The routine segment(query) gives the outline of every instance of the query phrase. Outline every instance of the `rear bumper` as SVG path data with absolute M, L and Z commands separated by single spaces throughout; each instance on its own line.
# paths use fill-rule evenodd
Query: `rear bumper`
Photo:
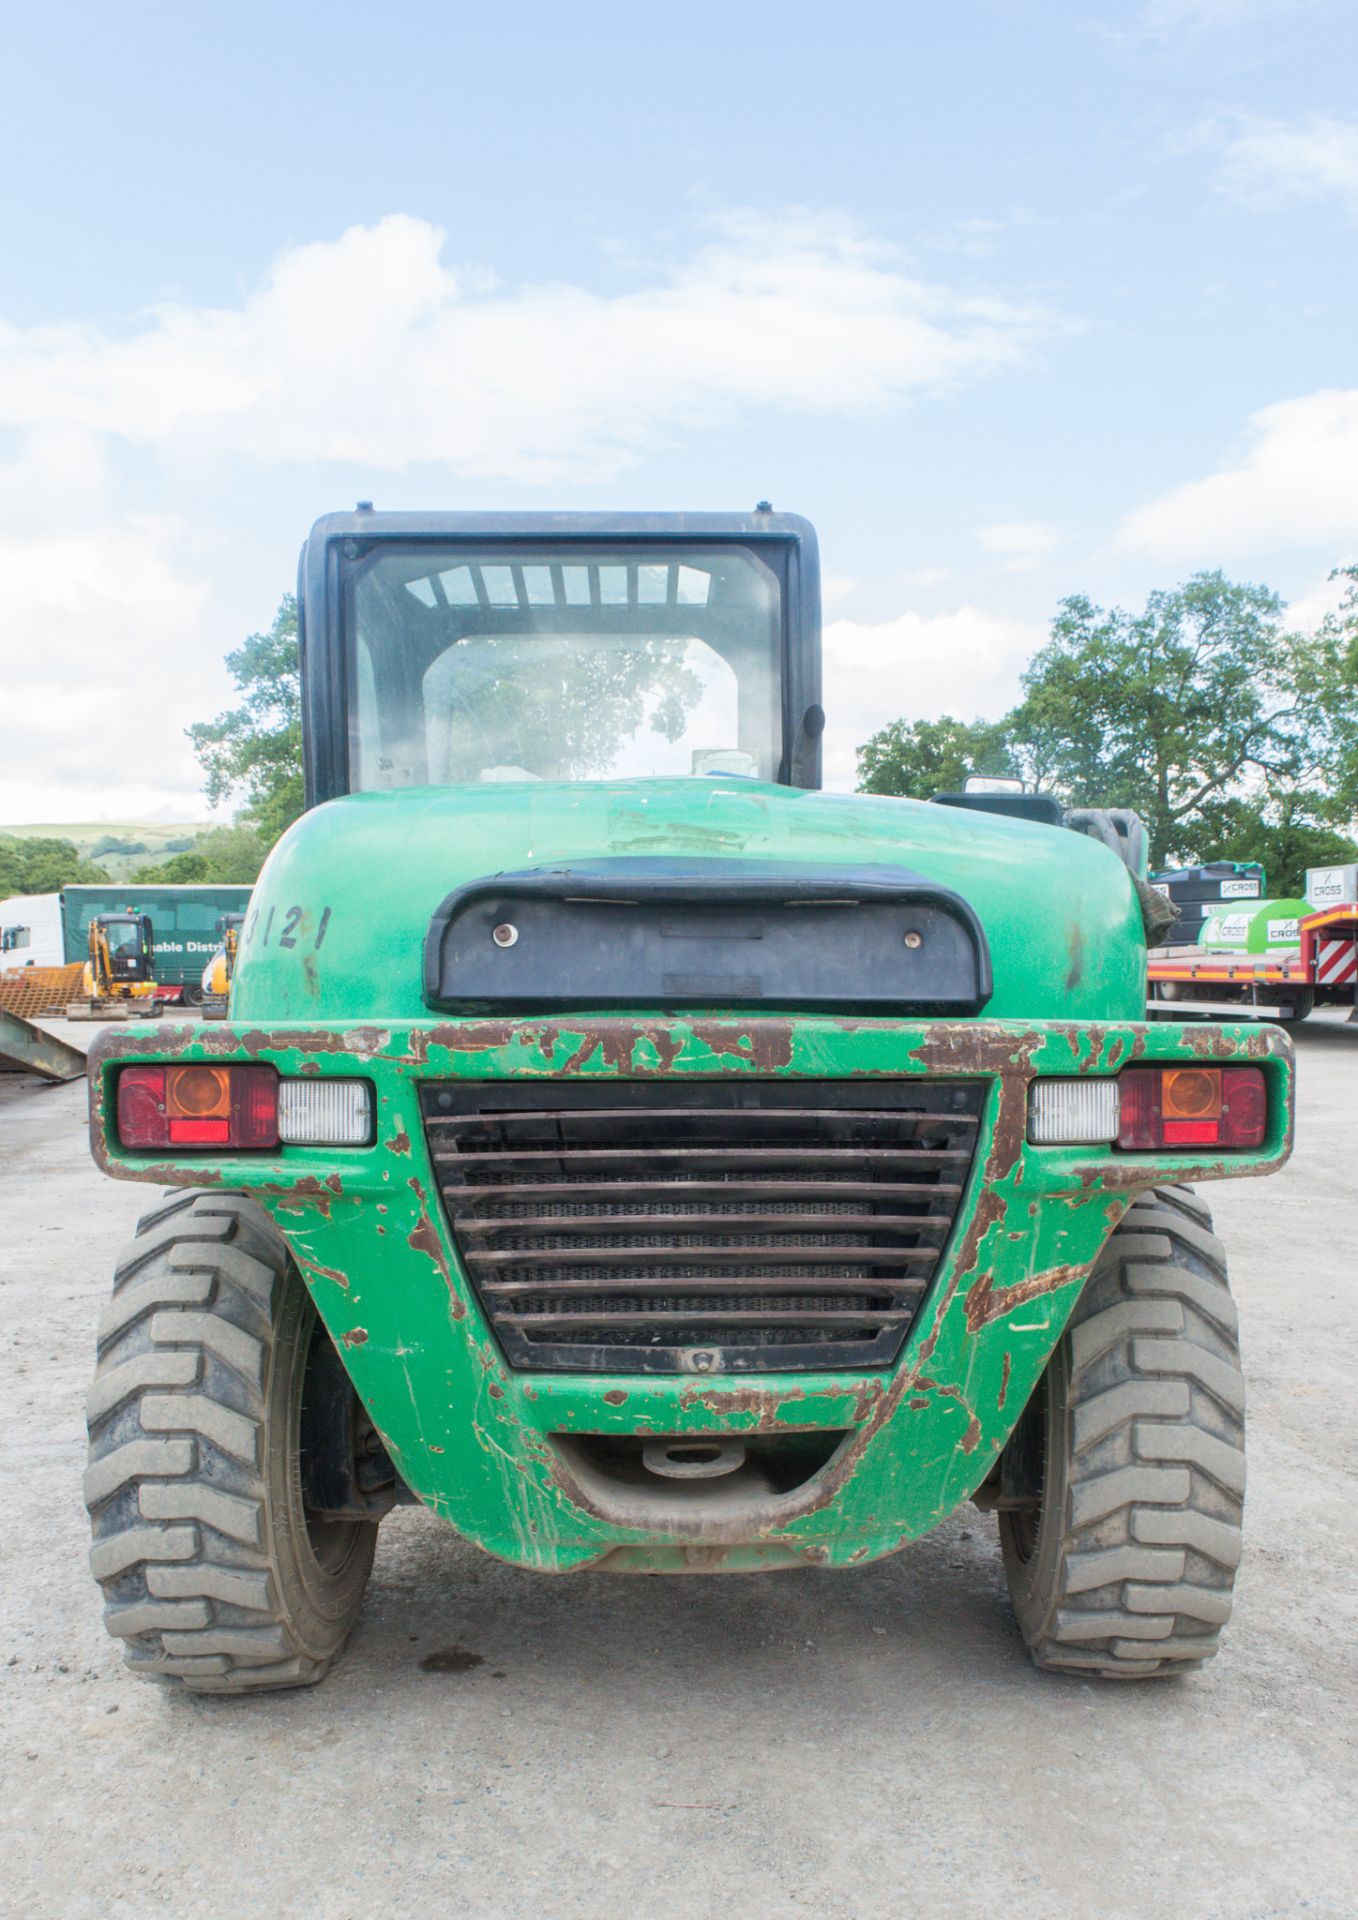
M 857 1563 L 886 1553 L 933 1527 L 980 1485 L 1025 1404 L 1107 1235 L 1137 1193 L 1155 1184 L 1257 1174 L 1279 1167 L 1291 1149 L 1293 1056 L 1285 1034 L 1267 1027 L 777 1019 L 572 1018 L 253 1028 L 215 1023 L 102 1034 L 89 1055 L 92 1143 L 97 1161 L 115 1177 L 248 1191 L 272 1213 L 401 1472 L 417 1494 L 472 1540 L 510 1561 L 557 1571 L 593 1563 L 647 1571 Z M 895 1365 L 880 1371 L 695 1377 L 526 1373 L 511 1370 L 468 1282 L 442 1216 L 421 1121 L 418 1087 L 427 1080 L 618 1078 L 661 1084 L 679 1076 L 815 1079 L 919 1075 L 986 1082 L 977 1161 L 947 1251 Z M 122 1063 L 163 1060 L 269 1060 L 285 1075 L 365 1075 L 377 1090 L 377 1141 L 369 1148 L 296 1148 L 223 1160 L 126 1154 L 109 1135 L 113 1077 Z M 1136 1061 L 1256 1062 L 1269 1078 L 1270 1134 L 1258 1153 L 1133 1155 L 1086 1147 L 1033 1147 L 1025 1140 L 1028 1087 L 1035 1075 L 1109 1075 Z M 831 1460 L 795 1491 L 651 1509 L 580 1467 L 579 1436 L 735 1434 L 769 1436 L 829 1430 L 844 1436 Z

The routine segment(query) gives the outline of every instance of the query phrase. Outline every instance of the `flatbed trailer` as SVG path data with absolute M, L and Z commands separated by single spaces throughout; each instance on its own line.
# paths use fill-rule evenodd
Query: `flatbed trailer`
M 1256 953 L 1185 946 L 1153 950 L 1148 961 L 1148 1011 L 1158 1016 L 1182 1017 L 1223 1013 L 1281 1020 L 1304 1019 L 1316 1003 L 1343 1005 L 1358 1012 L 1358 903 L 1348 902 L 1304 916 L 1299 923 L 1299 944 L 1296 950 Z

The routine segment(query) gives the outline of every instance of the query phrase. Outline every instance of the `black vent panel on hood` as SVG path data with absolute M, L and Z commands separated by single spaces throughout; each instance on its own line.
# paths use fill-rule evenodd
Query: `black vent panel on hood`
M 905 868 L 871 867 L 840 871 L 757 861 L 615 859 L 496 875 L 460 888 L 445 900 L 430 923 L 425 946 L 425 999 L 438 1010 L 725 1007 L 971 1016 L 983 1009 L 992 991 L 989 951 L 977 915 L 958 894 Z

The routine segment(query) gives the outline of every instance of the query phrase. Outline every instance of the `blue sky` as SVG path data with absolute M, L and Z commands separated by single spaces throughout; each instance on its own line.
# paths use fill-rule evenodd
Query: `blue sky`
M 817 522 L 828 579 L 827 682 L 831 777 L 847 784 L 856 742 L 896 714 L 1001 712 L 1062 594 L 1130 602 L 1203 566 L 1270 583 L 1315 619 L 1332 566 L 1358 557 L 1358 8 L 1349 0 L 1160 0 L 1124 5 L 975 0 L 966 6 L 476 8 L 412 3 L 385 18 L 353 5 L 108 6 L 7 9 L 0 112 L 0 560 L 0 820 L 203 815 L 183 726 L 226 701 L 222 653 L 272 614 L 315 514 L 369 496 L 383 506 L 745 507 L 764 496 Z

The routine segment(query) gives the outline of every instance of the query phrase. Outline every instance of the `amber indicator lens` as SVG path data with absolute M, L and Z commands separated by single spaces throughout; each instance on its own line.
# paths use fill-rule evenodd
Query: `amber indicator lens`
M 1219 1069 L 1188 1069 L 1168 1069 L 1162 1073 L 1161 1092 L 1161 1109 L 1165 1120 L 1204 1120 L 1217 1118 L 1221 1111 L 1221 1073 Z
M 171 1117 L 202 1119 L 207 1118 L 229 1119 L 231 1094 L 231 1074 L 229 1068 L 198 1065 L 170 1067 L 166 1075 L 167 1110 Z

